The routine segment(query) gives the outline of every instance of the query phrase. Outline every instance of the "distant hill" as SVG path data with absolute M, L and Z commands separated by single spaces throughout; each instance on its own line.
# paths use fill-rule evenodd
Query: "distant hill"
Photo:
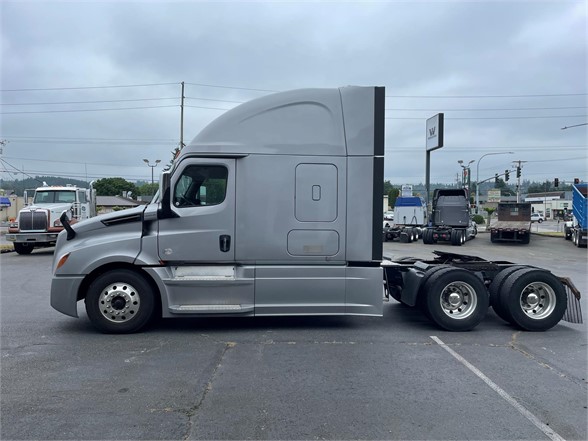
M 75 186 L 88 188 L 89 183 L 85 181 L 75 179 L 50 176 L 38 176 L 35 178 L 29 178 L 22 180 L 6 180 L 0 179 L 0 189 L 5 190 L 6 194 L 16 193 L 19 196 L 23 196 L 24 190 L 30 189 L 34 189 L 41 186 L 45 181 L 47 185 L 56 186 L 64 186 L 69 184 Z

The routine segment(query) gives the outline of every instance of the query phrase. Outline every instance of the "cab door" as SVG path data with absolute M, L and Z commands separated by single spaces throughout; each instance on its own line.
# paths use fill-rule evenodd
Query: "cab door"
M 198 263 L 223 263 L 234 262 L 235 258 L 234 244 L 235 226 L 235 159 L 227 158 L 188 158 L 181 163 L 171 176 L 169 202 L 170 215 L 159 219 L 158 244 L 158 252 L 160 260 L 171 263 L 176 262 L 181 264 Z

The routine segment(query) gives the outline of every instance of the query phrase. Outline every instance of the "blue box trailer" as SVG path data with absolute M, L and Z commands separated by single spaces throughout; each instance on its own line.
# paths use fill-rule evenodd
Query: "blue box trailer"
M 587 197 L 588 189 L 588 183 L 583 183 L 573 184 L 572 189 L 572 220 L 566 223 L 564 235 L 567 240 L 571 240 L 574 245 L 578 247 L 586 247 L 588 242 L 588 201 Z

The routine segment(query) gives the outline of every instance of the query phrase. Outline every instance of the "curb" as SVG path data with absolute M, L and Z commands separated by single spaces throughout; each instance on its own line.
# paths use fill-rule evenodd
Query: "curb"
M 14 252 L 14 248 L 12 244 L 4 244 L 0 245 L 0 253 Z

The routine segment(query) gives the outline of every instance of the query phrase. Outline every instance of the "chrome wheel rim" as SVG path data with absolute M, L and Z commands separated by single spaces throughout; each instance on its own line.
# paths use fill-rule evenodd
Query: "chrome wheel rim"
M 140 297 L 137 290 L 130 284 L 122 282 L 117 282 L 109 285 L 102 291 L 98 300 L 100 312 L 104 318 L 111 322 L 118 323 L 124 323 L 136 316 L 140 308 Z
M 539 320 L 550 316 L 554 311 L 556 304 L 556 296 L 555 292 L 551 286 L 542 282 L 533 282 L 528 285 L 522 290 L 520 298 L 520 306 L 524 313 L 530 318 Z
M 476 309 L 477 303 L 477 295 L 475 289 L 470 285 L 464 282 L 457 281 L 449 284 L 441 292 L 440 300 L 441 308 L 445 314 L 453 319 L 464 319 L 472 315 Z

